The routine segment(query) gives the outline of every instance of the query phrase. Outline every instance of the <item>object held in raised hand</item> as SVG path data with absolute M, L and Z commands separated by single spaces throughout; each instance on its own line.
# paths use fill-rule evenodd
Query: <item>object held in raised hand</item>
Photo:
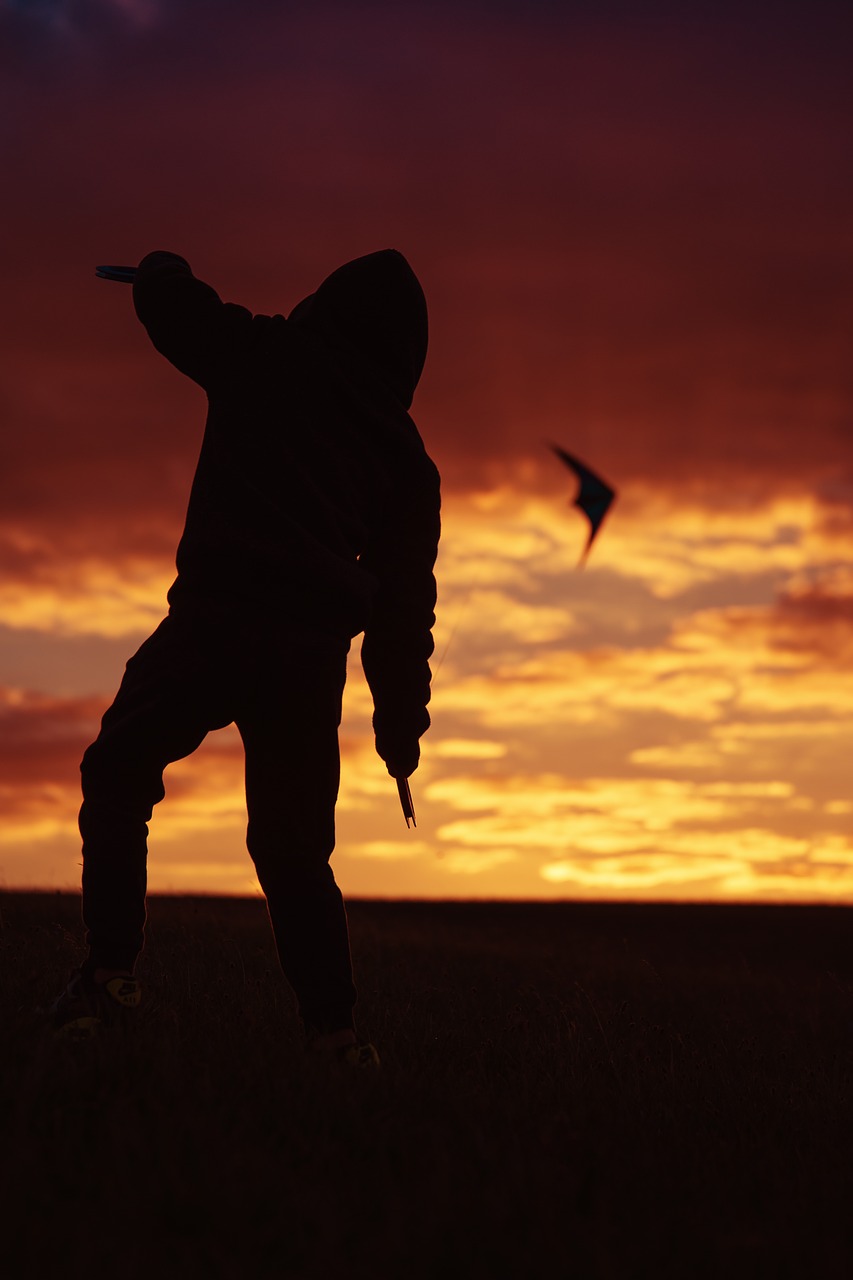
M 553 443 L 551 449 L 578 478 L 580 482 L 579 490 L 573 502 L 587 517 L 590 523 L 590 534 L 585 548 L 581 556 L 580 565 L 584 563 L 590 551 L 593 541 L 616 494 L 609 485 L 575 457 Z
M 408 828 L 411 820 L 411 826 L 416 827 L 415 815 L 410 787 L 407 778 L 400 778 L 396 780 L 401 804 Z
M 127 283 L 133 283 L 137 273 L 137 268 L 133 266 L 103 265 L 96 267 L 96 275 L 98 278 Z

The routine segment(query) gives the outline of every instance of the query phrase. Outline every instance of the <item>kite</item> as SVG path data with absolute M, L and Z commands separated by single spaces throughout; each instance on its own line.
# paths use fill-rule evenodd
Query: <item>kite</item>
M 578 493 L 572 501 L 587 517 L 591 526 L 588 540 L 579 563 L 579 568 L 583 566 L 588 556 L 594 539 L 616 495 L 615 491 L 604 481 L 576 458 L 558 446 L 551 443 L 551 449 L 578 478 L 580 482 Z

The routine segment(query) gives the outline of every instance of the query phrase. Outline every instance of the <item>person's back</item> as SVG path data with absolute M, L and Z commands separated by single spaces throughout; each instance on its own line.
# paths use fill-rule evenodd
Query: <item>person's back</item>
M 267 897 L 282 965 L 296 992 L 308 1032 L 349 1034 L 355 991 L 350 982 L 345 913 L 330 867 L 339 764 L 336 735 L 350 638 L 363 631 L 362 662 L 374 698 L 376 746 L 393 778 L 407 778 L 418 765 L 420 737 L 426 729 L 436 589 L 433 571 L 440 530 L 439 476 L 408 413 L 427 350 L 427 311 L 420 285 L 402 254 L 386 249 L 340 267 L 285 317 L 256 316 L 222 300 L 176 255 L 156 251 L 141 261 L 133 288 L 137 312 L 157 349 L 207 391 L 210 409 L 165 621 L 129 664 L 123 685 L 83 763 L 84 913 L 91 956 L 83 968 L 90 985 L 96 973 L 131 972 L 142 943 L 146 822 L 161 795 L 164 764 L 191 753 L 210 729 L 235 720 L 246 744 L 249 847 Z

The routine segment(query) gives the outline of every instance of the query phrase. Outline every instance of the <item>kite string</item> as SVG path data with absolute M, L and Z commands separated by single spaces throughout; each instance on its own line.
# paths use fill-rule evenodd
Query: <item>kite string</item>
M 472 598 L 473 594 L 481 579 L 483 570 L 483 562 L 481 561 L 461 603 L 458 608 L 456 617 L 438 663 L 432 675 L 432 685 L 434 689 L 438 675 Z

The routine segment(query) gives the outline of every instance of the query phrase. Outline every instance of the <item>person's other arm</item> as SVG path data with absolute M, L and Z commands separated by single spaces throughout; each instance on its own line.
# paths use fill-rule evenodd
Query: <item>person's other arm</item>
M 147 255 L 139 265 L 133 288 L 133 297 L 137 315 L 147 331 L 155 348 L 184 374 L 205 387 L 221 368 L 227 354 L 233 355 L 244 339 L 248 341 L 252 317 L 249 311 L 236 305 L 223 303 L 214 289 L 194 276 L 187 261 L 179 255 L 163 251 L 156 251 Z
M 409 777 L 419 765 L 419 739 L 429 726 L 430 674 L 429 659 L 435 649 L 432 631 L 435 622 L 436 582 L 433 572 L 440 534 L 440 483 L 437 470 L 430 463 L 417 492 L 402 494 L 393 516 L 386 519 L 361 559 L 364 567 L 379 580 L 373 614 L 363 636 L 361 661 L 374 701 L 373 724 L 377 750 L 393 778 Z

